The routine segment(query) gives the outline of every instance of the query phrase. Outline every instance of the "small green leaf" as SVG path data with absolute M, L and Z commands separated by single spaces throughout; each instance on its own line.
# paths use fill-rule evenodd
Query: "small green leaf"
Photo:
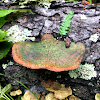
M 74 11 L 72 11 L 67 15 L 66 16 L 60 28 L 59 33 L 61 35 L 66 35 L 66 34 L 70 27 L 72 16 L 73 18 Z
M 89 1 L 92 5 L 92 0 L 88 0 L 88 3 Z
M 4 88 L 0 85 L 0 100 L 15 100 L 7 93 L 10 92 L 12 88 L 11 84 L 6 85 Z
M 5 94 L 10 92 L 12 88 L 11 84 L 9 84 L 5 86 L 2 90 L 3 93 Z
M 1 92 L 3 96 L 3 98 L 6 98 L 3 100 L 11 100 L 6 96 L 8 95 L 4 94 L 1 90 Z M 0 98 L 0 100 L 1 100 L 1 99 Z
M 21 95 L 19 95 L 17 99 L 17 100 L 21 100 Z
M 3 39 L 6 35 L 8 32 L 2 31 L 0 28 L 0 40 L 4 40 Z
M 9 40 L 7 39 L 4 39 L 0 40 L 0 42 L 3 42 Z
M 0 29 L 7 21 L 5 19 L 5 17 L 1 17 L 0 20 Z
M 0 95 L 0 100 L 5 100 L 5 98 L 1 96 Z
M 10 50 L 10 49 L 13 45 L 13 43 L 8 42 L 4 41 L 6 42 L 0 42 L 0 59 L 1 59 L 7 55 Z
M 6 93 L 6 94 L 10 100 L 14 100 L 10 94 L 8 93 Z M 20 98 L 20 100 L 21 100 L 21 99 Z
M 31 10 L 27 9 L 15 9 L 13 10 L 0 10 L 0 17 L 3 17 L 13 12 L 20 11 L 28 11 L 33 14 L 33 12 Z

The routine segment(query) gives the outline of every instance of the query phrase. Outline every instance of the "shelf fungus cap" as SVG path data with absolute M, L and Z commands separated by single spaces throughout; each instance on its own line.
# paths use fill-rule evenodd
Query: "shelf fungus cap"
M 46 69 L 57 72 L 72 70 L 77 68 L 80 64 L 85 52 L 85 48 L 83 44 L 84 43 L 77 43 L 71 42 L 70 47 L 68 48 L 65 47 L 65 42 L 63 41 L 59 41 L 54 38 L 51 34 L 44 34 L 40 42 L 35 42 L 27 41 L 15 43 L 12 48 L 12 52 L 13 58 L 16 62 L 26 67 L 33 69 L 42 69 L 40 68 Z

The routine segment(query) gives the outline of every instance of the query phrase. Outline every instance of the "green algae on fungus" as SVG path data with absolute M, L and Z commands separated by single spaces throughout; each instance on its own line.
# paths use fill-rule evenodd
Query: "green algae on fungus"
M 12 46 L 12 51 L 13 59 L 18 63 L 26 67 L 33 69 L 38 69 L 42 68 L 57 72 L 72 70 L 77 68 L 80 64 L 82 59 L 85 52 L 85 48 L 83 44 L 84 43 L 75 43 L 73 42 L 71 43 L 69 48 L 66 48 L 65 46 L 65 42 L 63 41 L 59 41 L 54 38 L 51 34 L 47 34 L 43 35 L 43 36 L 41 40 L 41 42 L 36 42 L 26 41 L 15 43 L 13 47 Z

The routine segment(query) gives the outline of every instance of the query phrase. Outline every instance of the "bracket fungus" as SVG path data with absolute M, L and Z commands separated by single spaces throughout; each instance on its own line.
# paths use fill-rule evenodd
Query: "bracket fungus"
M 27 41 L 15 43 L 12 48 L 12 52 L 13 58 L 16 62 L 26 67 L 33 69 L 40 69 L 42 68 L 57 72 L 72 70 L 77 68 L 80 64 L 85 52 L 85 48 L 83 44 L 84 43 L 77 43 L 71 42 L 70 47 L 68 48 L 65 47 L 65 42 L 63 41 L 59 41 L 54 38 L 51 34 L 44 34 L 40 42 L 35 42 Z

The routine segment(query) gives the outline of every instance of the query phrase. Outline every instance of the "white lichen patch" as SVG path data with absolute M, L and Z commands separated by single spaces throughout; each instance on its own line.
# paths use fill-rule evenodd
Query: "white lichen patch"
M 97 72 L 93 69 L 96 67 L 92 64 L 87 64 L 87 63 L 83 65 L 80 65 L 77 69 L 69 71 L 69 73 L 70 77 L 76 79 L 77 78 L 81 78 L 86 80 L 90 80 L 92 77 L 96 77 L 97 76 Z
M 32 37 L 31 32 L 33 31 L 26 29 L 28 28 L 22 28 L 17 25 L 12 26 L 10 29 L 6 30 L 9 31 L 6 36 L 5 38 L 9 41 L 7 42 L 13 42 L 13 43 L 27 40 L 31 40 L 34 41 L 35 39 L 35 37 Z
M 94 41 L 92 42 L 97 42 L 98 38 L 99 38 L 98 34 L 94 34 L 90 36 L 89 40 Z
M 82 14 L 81 13 L 80 18 L 84 20 L 87 19 L 86 15 Z

